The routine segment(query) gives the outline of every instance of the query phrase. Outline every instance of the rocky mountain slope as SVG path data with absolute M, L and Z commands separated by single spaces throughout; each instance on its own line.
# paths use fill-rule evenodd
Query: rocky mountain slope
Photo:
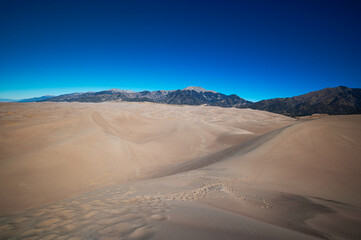
M 324 113 L 333 115 L 344 114 L 361 114 L 361 89 L 355 88 L 349 88 L 342 86 L 339 87 L 328 88 L 289 98 L 278 98 L 260 101 L 249 105 L 250 108 L 293 116 L 301 116 L 319 113 Z

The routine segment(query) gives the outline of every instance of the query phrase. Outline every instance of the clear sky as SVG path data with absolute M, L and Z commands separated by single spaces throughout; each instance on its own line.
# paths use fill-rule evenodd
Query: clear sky
M 298 95 L 315 90 L 342 85 L 361 88 L 361 1 L 303 0 L 250 0 L 240 1 L 154 0 L 81 1 L 53 0 L 36 1 L 0 0 L 0 98 L 16 99 L 53 94 L 92 91 L 114 88 L 136 90 L 181 89 L 191 85 L 229 94 L 234 93 L 246 99 L 257 100 Z

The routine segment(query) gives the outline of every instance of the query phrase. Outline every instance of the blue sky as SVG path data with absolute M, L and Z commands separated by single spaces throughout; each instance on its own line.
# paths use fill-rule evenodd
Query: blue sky
M 95 91 L 113 88 L 136 90 L 181 89 L 191 85 L 229 94 L 234 93 L 246 99 L 257 100 L 298 95 L 315 90 L 342 85 L 361 88 L 361 1 L 302 0 L 282 1 L 275 0 L 269 1 L 254 0 L 244 1 L 154 1 L 148 0 L 120 1 L 68 1 L 64 0 L 44 1 L 15 1 L 0 1 L 0 98 L 16 99 L 73 92 Z

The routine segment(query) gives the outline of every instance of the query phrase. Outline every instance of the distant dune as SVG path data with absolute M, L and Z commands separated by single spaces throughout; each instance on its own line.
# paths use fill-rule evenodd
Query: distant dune
M 0 103 L 0 148 L 0 190 L 2 194 L 0 205 L 0 238 L 38 238 L 77 237 L 81 239 L 360 239 L 361 233 L 358 226 L 361 220 L 361 160 L 361 115 L 339 116 L 321 116 L 315 119 L 297 120 L 280 115 L 257 110 L 200 106 L 180 106 L 145 103 Z

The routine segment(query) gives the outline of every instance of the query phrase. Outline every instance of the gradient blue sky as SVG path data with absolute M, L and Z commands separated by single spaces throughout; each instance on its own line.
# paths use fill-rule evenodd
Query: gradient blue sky
M 17 99 L 52 94 L 101 90 L 113 88 L 136 90 L 181 89 L 191 85 L 229 94 L 234 93 L 246 99 L 253 100 L 292 96 L 323 88 L 344 85 L 350 87 L 361 87 L 361 1 L 301 0 L 280 1 L 276 0 L 223 1 L 184 1 L 169 0 L 165 1 L 139 0 L 97 1 L 56 0 L 34 1 L 0 0 L 0 98 Z

